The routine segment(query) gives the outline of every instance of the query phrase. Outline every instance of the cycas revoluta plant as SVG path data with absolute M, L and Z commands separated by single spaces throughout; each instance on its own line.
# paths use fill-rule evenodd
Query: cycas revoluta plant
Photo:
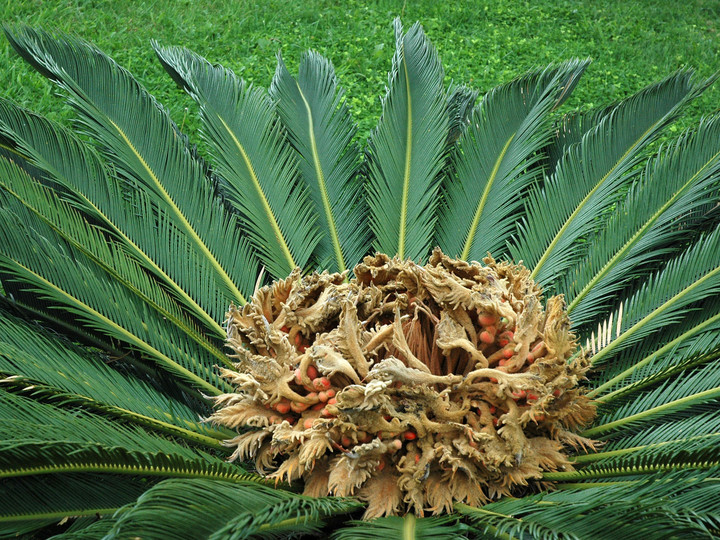
M 103 53 L 81 40 L 22 27 L 4 29 L 16 52 L 59 86 L 78 114 L 72 131 L 5 101 L 0 101 L 0 432 L 0 535 L 57 534 L 56 538 L 236 538 L 333 533 L 335 538 L 485 538 L 708 537 L 720 530 L 720 294 L 720 117 L 711 116 L 669 143 L 664 131 L 709 84 L 683 70 L 607 108 L 563 114 L 558 111 L 588 64 L 574 60 L 529 73 L 482 95 L 464 86 L 445 88 L 440 60 L 418 24 L 405 32 L 396 20 L 396 49 L 380 122 L 362 147 L 331 63 L 314 51 L 303 56 L 296 79 L 280 60 L 269 93 L 185 49 L 153 45 L 162 65 L 199 103 L 207 162 L 148 92 Z

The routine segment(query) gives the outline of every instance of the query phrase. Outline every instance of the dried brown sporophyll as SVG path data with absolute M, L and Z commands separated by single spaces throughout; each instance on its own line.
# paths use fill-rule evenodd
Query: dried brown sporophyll
M 353 270 L 356 277 L 348 282 L 343 274 L 313 274 L 304 278 L 297 270 L 286 279 L 260 289 L 243 309 L 230 308 L 226 329 L 235 369 L 222 369 L 222 376 L 233 384 L 236 392 L 219 396 L 212 422 L 239 430 L 238 436 L 224 443 L 235 448 L 232 459 L 254 459 L 258 471 L 280 481 L 303 480 L 305 495 L 354 495 L 367 502 L 366 518 L 409 512 L 417 514 L 450 512 L 455 501 L 475 506 L 531 486 L 549 487 L 540 481 L 544 471 L 573 470 L 564 451 L 566 446 L 592 446 L 593 442 L 574 433 L 593 418 L 596 410 L 579 385 L 589 366 L 571 331 L 562 296 L 551 297 L 543 307 L 541 292 L 523 266 L 497 262 L 488 256 L 483 264 L 452 259 L 436 249 L 425 266 L 379 254 L 367 258 Z

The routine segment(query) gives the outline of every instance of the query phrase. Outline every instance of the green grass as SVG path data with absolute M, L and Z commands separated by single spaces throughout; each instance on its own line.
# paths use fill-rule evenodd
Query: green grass
M 0 10 L 0 19 L 5 23 L 21 22 L 76 34 L 96 44 L 134 74 L 170 111 L 174 119 L 194 131 L 196 110 L 189 99 L 173 85 L 155 59 L 149 41 L 187 46 L 212 61 L 228 66 L 256 85 L 267 87 L 275 69 L 275 54 L 280 49 L 289 68 L 293 71 L 303 50 L 314 48 L 332 60 L 347 91 L 348 100 L 363 137 L 376 122 L 393 50 L 391 20 L 400 14 L 407 27 L 418 19 L 440 52 L 448 81 L 464 82 L 484 92 L 536 66 L 573 57 L 591 57 L 594 61 L 565 109 L 603 105 L 626 96 L 682 67 L 693 67 L 704 77 L 720 69 L 718 54 L 720 46 L 720 0 L 643 0 L 632 2 L 624 0 L 565 1 L 559 0 L 442 2 L 438 0 L 356 2 L 340 3 L 310 0 L 300 2 L 217 0 L 211 3 L 188 0 L 121 1 L 117 0 L 25 0 L 6 3 Z M 55 119 L 66 116 L 50 84 L 26 67 L 3 38 L 0 43 L 0 95 Z M 711 89 L 694 106 L 683 122 L 684 126 L 717 109 L 719 90 Z

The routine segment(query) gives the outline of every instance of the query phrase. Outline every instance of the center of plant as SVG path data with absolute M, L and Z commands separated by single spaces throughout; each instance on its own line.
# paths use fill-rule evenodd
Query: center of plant
M 221 374 L 235 386 L 236 392 L 218 397 L 212 421 L 231 428 L 242 428 L 239 435 L 225 444 L 236 448 L 231 459 L 254 459 L 258 471 L 278 480 L 304 480 L 306 495 L 354 495 L 367 502 L 366 518 L 409 511 L 419 514 L 449 512 L 456 501 L 475 506 L 541 483 L 545 471 L 572 470 L 563 448 L 592 443 L 572 432 L 593 418 L 595 409 L 578 385 L 589 365 L 575 343 L 562 296 L 550 298 L 544 308 L 540 290 L 524 267 L 485 259 L 484 265 L 451 259 L 436 249 L 426 266 L 378 255 L 367 258 L 353 270 L 356 277 L 348 282 L 343 274 L 314 274 L 303 278 L 297 270 L 286 279 L 260 289 L 243 309 L 231 308 L 227 322 L 228 340 L 236 370 L 223 369 Z

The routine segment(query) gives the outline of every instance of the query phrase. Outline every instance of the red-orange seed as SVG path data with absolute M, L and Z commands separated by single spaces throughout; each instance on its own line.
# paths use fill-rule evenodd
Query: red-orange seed
M 486 327 L 492 325 L 496 323 L 496 317 L 492 315 L 486 313 L 482 313 L 478 316 L 478 320 L 481 325 Z
M 487 331 L 482 331 L 484 332 L 481 332 L 479 337 L 481 342 L 487 344 L 492 344 L 494 341 L 494 337 L 491 333 Z
M 320 391 L 330 389 L 331 383 L 327 377 L 318 377 L 313 380 L 313 385 L 316 390 Z
M 274 405 L 274 409 L 281 414 L 286 414 L 289 412 L 291 407 L 289 402 L 280 402 Z
M 290 405 L 291 410 L 294 412 L 299 413 L 303 412 L 309 408 L 309 404 L 294 402 L 293 401 Z
M 312 380 L 316 379 L 317 378 L 319 373 L 318 372 L 316 367 L 310 364 L 307 368 L 307 376 Z

